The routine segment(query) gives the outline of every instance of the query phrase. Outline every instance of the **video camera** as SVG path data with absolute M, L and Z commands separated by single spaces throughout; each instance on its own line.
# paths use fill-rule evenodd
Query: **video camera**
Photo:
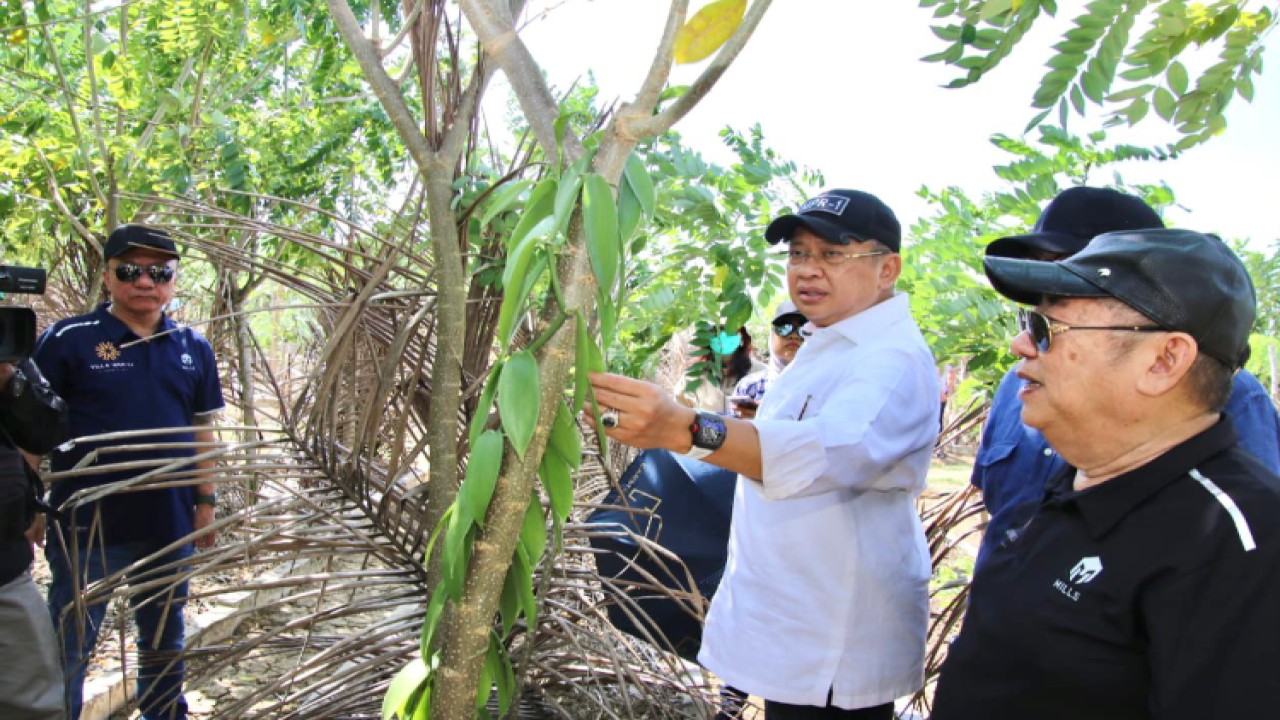
M 28 307 L 0 307 L 0 362 L 9 363 L 16 362 L 29 356 L 34 351 L 36 336 L 36 314 Z M 0 293 L 35 294 L 43 294 L 46 286 L 46 273 L 44 269 L 18 266 L 0 265 Z

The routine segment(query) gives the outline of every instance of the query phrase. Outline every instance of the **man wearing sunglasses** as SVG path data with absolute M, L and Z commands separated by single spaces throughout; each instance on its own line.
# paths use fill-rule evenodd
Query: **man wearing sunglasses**
M 1045 486 L 1066 464 L 1038 430 L 1023 424 L 1020 394 L 1023 384 L 1014 367 L 1006 374 L 995 394 L 976 456 L 971 482 L 982 490 L 984 504 L 990 517 L 980 548 L 976 566 L 981 568 L 997 545 L 1015 540 L 1043 498 Z M 986 257 L 1050 261 L 1068 258 L 1083 249 L 1093 237 L 1107 232 L 1164 227 L 1158 214 L 1137 197 L 1106 188 L 1074 187 L 1062 192 L 1046 206 L 1031 233 L 998 239 L 987 246 Z M 1280 420 L 1266 390 L 1253 375 L 1242 369 L 1234 376 L 1232 392 L 1224 412 L 1232 418 L 1243 447 L 1271 469 L 1280 474 Z M 1027 316 L 1036 327 L 1042 326 L 1035 316 Z
M 853 190 L 831 190 L 802 204 L 798 212 L 775 218 L 764 233 L 768 243 L 784 242 L 789 296 L 812 330 L 795 359 L 770 386 L 755 420 L 724 418 L 682 407 L 658 386 L 614 375 L 592 374 L 595 397 L 615 417 L 608 436 L 633 446 L 685 453 L 740 474 L 735 492 L 726 570 L 709 610 L 699 660 L 728 685 L 765 700 L 766 719 L 891 720 L 894 700 L 922 687 L 928 607 L 929 554 L 914 503 L 924 484 L 937 434 L 938 387 L 934 360 L 909 311 L 908 297 L 894 289 L 902 267 L 900 226 L 891 209 L 871 194 Z
M 1241 260 L 1217 237 L 1183 230 L 1151 229 L 1103 234 L 1068 260 L 1051 263 L 996 257 L 985 258 L 985 272 L 998 293 L 1035 309 L 1022 315 L 1023 330 L 1014 338 L 1024 422 L 1040 431 L 1067 464 L 1050 482 L 1032 520 L 1014 537 L 996 547 L 974 577 L 963 627 L 942 667 L 931 720 L 1201 720 L 1268 716 L 1280 686 L 1280 571 L 1280 479 L 1239 446 L 1233 420 L 1223 413 L 1235 373 L 1249 356 L 1249 338 L 1255 317 L 1255 291 Z
M 790 301 L 783 301 L 778 307 L 772 322 L 769 342 L 770 354 L 767 368 L 750 374 L 739 381 L 730 400 L 734 407 L 736 416 L 745 419 L 751 419 L 755 417 L 759 404 L 770 384 L 794 358 L 804 341 L 804 337 L 801 331 L 807 320 Z
M 133 462 L 131 470 L 111 469 L 61 480 L 52 485 L 51 504 L 66 511 L 60 526 L 50 528 L 46 551 L 52 575 L 48 606 L 62 642 L 69 718 L 79 718 L 87 659 L 92 653 L 106 608 L 102 601 L 85 607 L 86 618 L 78 618 L 75 597 L 91 583 L 133 566 L 129 577 L 159 583 L 156 589 L 132 599 L 138 632 L 138 697 L 145 720 L 186 718 L 186 703 L 182 696 L 183 664 L 175 659 L 183 649 L 183 608 L 188 584 L 177 580 L 183 562 L 194 553 L 191 542 L 166 551 L 175 541 L 209 527 L 214 520 L 215 486 L 207 479 L 213 468 L 212 460 L 195 461 L 195 475 L 181 470 L 162 479 L 199 481 L 174 487 L 111 493 L 98 502 L 80 503 L 71 498 L 79 491 L 136 479 L 141 475 L 210 448 L 216 440 L 211 429 L 182 432 L 140 435 L 118 440 L 75 442 L 56 449 L 50 457 L 53 471 L 66 471 L 85 461 L 88 467 Z M 165 231 L 135 224 L 115 228 L 104 245 L 104 282 L 110 300 L 92 313 L 55 322 L 42 337 L 34 354 L 52 386 L 70 406 L 71 437 L 82 438 L 110 433 L 207 426 L 224 406 L 213 348 L 198 331 L 177 325 L 164 311 L 174 296 L 179 254 L 173 241 Z M 202 547 L 212 546 L 214 534 L 206 531 L 195 543 Z M 174 567 L 156 574 L 149 571 L 171 563 Z M 161 444 L 152 450 L 131 446 Z

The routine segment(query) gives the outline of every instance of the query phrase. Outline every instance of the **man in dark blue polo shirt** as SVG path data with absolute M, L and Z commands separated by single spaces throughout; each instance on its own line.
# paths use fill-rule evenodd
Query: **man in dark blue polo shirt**
M 74 599 L 87 585 L 145 559 L 131 576 L 188 558 L 194 552 L 190 543 L 160 554 L 168 544 L 212 524 L 216 499 L 208 474 L 214 464 L 209 460 L 174 466 L 174 460 L 194 456 L 193 443 L 214 443 L 212 430 L 145 433 L 111 439 L 95 438 L 104 434 L 208 425 L 223 405 L 215 357 L 209 342 L 193 329 L 178 326 L 163 310 L 173 297 L 179 255 L 167 232 L 133 224 L 114 229 L 104 248 L 104 279 L 111 301 L 91 313 L 57 322 L 42 337 L 34 355 L 53 387 L 70 405 L 72 442 L 59 448 L 50 456 L 53 470 L 83 472 L 54 483 L 50 503 L 69 511 L 60 528 L 51 529 L 46 551 L 51 570 L 50 611 L 62 639 L 71 720 L 79 716 L 86 662 L 93 649 L 105 610 L 103 602 L 87 606 L 87 618 L 76 617 Z M 186 703 L 182 696 L 183 607 L 187 589 L 185 580 L 133 598 L 138 629 L 138 691 L 140 708 L 146 720 L 186 718 Z M 198 471 L 186 476 L 191 484 L 139 491 L 121 489 L 94 501 L 83 494 L 112 482 L 146 486 L 150 475 L 191 469 Z M 127 470 L 93 472 L 93 466 L 130 462 Z M 197 542 L 202 546 L 212 545 L 213 532 L 205 532 Z M 137 450 L 134 445 L 164 443 L 161 449 Z
M 1022 423 L 1020 393 L 1023 383 L 1012 368 L 1001 381 L 994 396 L 975 459 L 971 483 L 981 489 L 989 519 L 975 566 L 984 565 L 994 547 L 1017 536 L 1043 498 L 1046 485 L 1066 464 L 1039 431 Z M 1075 187 L 1063 191 L 1046 206 L 1031 233 L 998 239 L 987 246 L 986 256 L 1051 261 L 1069 257 L 1084 248 L 1092 238 L 1106 232 L 1164 227 L 1160 217 L 1139 198 L 1107 188 Z M 1267 391 L 1254 376 L 1242 368 L 1234 377 L 1233 388 L 1224 412 L 1233 419 L 1242 447 L 1275 473 L 1280 475 L 1280 419 Z
M 1153 229 L 1102 234 L 1071 259 L 1053 263 L 993 257 L 983 263 L 995 289 L 1016 301 L 1037 307 L 1019 313 L 1021 332 L 1013 341 L 1025 423 L 1039 430 L 1069 465 L 1052 480 L 1032 519 L 1019 534 L 996 546 L 974 577 L 965 622 L 942 667 L 931 720 L 1217 720 L 1272 717 L 1280 682 L 1280 479 L 1239 446 L 1232 420 L 1221 412 L 1231 391 L 1233 374 L 1247 359 L 1255 309 L 1255 291 L 1241 262 L 1217 237 L 1181 230 Z

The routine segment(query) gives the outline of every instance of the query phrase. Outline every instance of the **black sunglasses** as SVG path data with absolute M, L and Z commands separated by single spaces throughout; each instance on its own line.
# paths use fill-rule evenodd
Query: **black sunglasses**
M 1073 330 L 1099 330 L 1145 332 L 1167 332 L 1164 328 L 1157 326 L 1071 326 L 1034 311 L 1019 309 L 1017 319 L 1019 330 L 1028 333 L 1032 339 L 1039 352 L 1047 352 L 1051 345 L 1054 335 Z
M 772 325 L 774 332 L 781 337 L 787 337 L 794 334 L 803 341 L 803 336 L 799 333 L 803 324 L 794 322 L 783 322 L 781 323 L 776 323 Z
M 122 282 L 134 283 L 145 272 L 154 283 L 163 284 L 172 281 L 175 275 L 175 268 L 168 265 L 153 265 L 144 267 L 133 263 L 122 263 L 114 268 L 115 277 Z

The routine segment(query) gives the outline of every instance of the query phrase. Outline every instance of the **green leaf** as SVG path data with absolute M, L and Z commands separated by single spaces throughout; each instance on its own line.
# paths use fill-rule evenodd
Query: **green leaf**
M 606 348 L 611 346 L 615 337 L 617 322 L 617 310 L 612 298 L 601 288 L 597 293 L 597 313 L 599 321 L 601 347 Z
M 620 241 L 625 242 L 631 238 L 640 224 L 642 209 L 635 194 L 624 180 L 618 196 L 618 224 Z
M 522 350 L 513 354 L 501 371 L 497 400 L 501 421 L 508 438 L 519 456 L 523 457 L 536 429 L 540 399 L 540 380 L 536 361 L 531 353 Z
M 414 694 L 425 685 L 428 673 L 426 665 L 420 657 L 416 657 L 399 670 L 389 685 L 383 700 L 381 714 L 383 720 L 390 720 L 395 717 L 405 715 L 406 707 Z
M 1171 62 L 1166 72 L 1166 77 L 1169 89 L 1177 96 L 1182 96 L 1186 94 L 1189 82 L 1188 72 L 1183 64 L 1177 61 Z
M 549 497 L 553 512 L 558 522 L 563 522 L 568 516 L 572 509 L 573 497 L 573 485 L 571 472 L 569 467 L 557 453 L 548 453 L 543 456 L 539 469 L 539 476 Z
M 499 611 L 504 637 L 509 636 L 519 616 L 521 602 L 518 587 L 518 583 L 514 577 L 516 570 L 515 563 L 508 567 L 499 601 Z
M 491 368 L 484 388 L 476 406 L 475 413 L 470 424 L 468 443 L 474 448 L 476 443 L 488 420 L 493 401 L 497 391 L 497 378 L 503 364 L 500 359 Z
M 516 569 L 515 576 L 518 596 L 525 616 L 530 627 L 533 627 L 537 616 L 537 604 L 532 582 L 533 564 L 530 560 L 525 547 L 517 543 L 513 565 Z
M 561 401 L 556 413 L 548 441 L 548 447 L 573 469 L 580 466 L 582 453 L 580 432 L 568 408 Z
M 520 544 L 524 546 L 532 564 L 536 566 L 540 560 L 545 549 L 547 528 L 543 509 L 536 490 L 531 495 L 531 500 L 527 508 L 520 535 Z
M 571 408 L 571 412 L 576 415 L 582 409 L 590 383 L 586 373 L 593 371 L 589 367 L 589 347 L 592 342 L 586 326 L 586 320 L 579 310 L 576 317 L 575 368 L 575 381 L 573 401 Z
M 525 279 L 534 251 L 537 239 L 529 236 L 507 259 L 507 264 L 503 277 L 504 290 L 495 337 L 501 346 L 509 346 L 516 327 L 516 323 L 525 304 L 526 296 L 523 291 L 526 285 Z M 553 218 L 548 218 L 545 222 L 553 222 Z
M 593 155 L 588 153 L 579 158 L 567 169 L 561 177 L 555 198 L 554 213 L 558 224 L 566 224 L 578 198 L 578 194 L 583 182 L 583 176 L 591 161 Z
M 495 637 L 490 635 L 490 646 L 493 659 L 491 673 L 497 689 L 499 702 L 499 717 L 507 717 L 507 712 L 515 699 L 517 687 L 514 668 L 506 649 L 504 645 Z
M 478 522 L 482 522 L 486 515 L 501 468 L 503 455 L 503 434 L 494 430 L 486 430 L 480 436 L 476 444 L 471 448 L 465 478 L 459 490 L 459 501 L 467 505 L 471 516 Z
M 1013 9 L 1014 4 L 1013 0 L 986 0 L 983 4 L 980 15 L 981 19 L 985 21 L 989 21 L 996 17 Z
M 450 517 L 445 535 L 441 559 L 442 587 L 449 598 L 456 600 L 460 599 L 466 575 L 467 562 L 470 555 L 470 537 L 475 519 L 471 516 L 469 506 L 462 503 L 455 502 L 456 511 Z
M 1167 121 L 1172 119 L 1177 108 L 1177 103 L 1172 93 L 1164 88 L 1157 88 L 1153 95 L 1153 103 L 1157 114 L 1163 119 Z
M 485 209 L 480 218 L 480 225 L 487 225 L 497 215 L 509 209 L 518 202 L 523 194 L 534 184 L 526 179 L 508 183 L 490 195 L 485 204 Z
M 646 218 L 652 218 L 657 210 L 656 191 L 649 173 L 641 157 L 633 152 L 628 158 L 624 168 L 623 178 L 640 203 Z
M 553 215 L 558 186 L 557 179 L 548 177 L 539 182 L 530 195 L 521 212 L 521 218 L 513 232 L 508 244 L 508 250 L 516 247 L 546 218 Z
M 620 254 L 620 241 L 616 206 L 609 183 L 600 175 L 591 172 L 585 179 L 583 190 L 583 220 L 588 252 L 593 270 L 602 291 L 611 297 L 617 279 Z

